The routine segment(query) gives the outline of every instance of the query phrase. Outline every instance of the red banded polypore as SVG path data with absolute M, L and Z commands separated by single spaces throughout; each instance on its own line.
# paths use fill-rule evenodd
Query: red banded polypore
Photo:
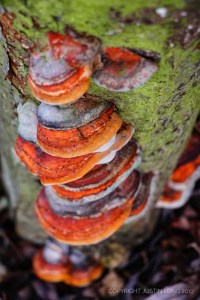
M 48 188 L 54 191 L 58 196 L 64 200 L 76 202 L 77 201 L 81 201 L 81 203 L 85 203 L 93 201 L 103 197 L 107 195 L 113 191 L 116 187 L 124 181 L 139 164 L 141 159 L 140 155 L 140 151 L 135 142 L 131 141 L 120 150 L 117 153 L 114 159 L 110 162 L 106 164 L 97 165 L 89 172 L 78 180 L 69 182 L 69 183 L 62 185 L 56 185 Z
M 53 197 L 43 189 L 40 193 L 37 201 L 35 207 L 36 214 L 41 225 L 48 233 L 61 242 L 67 243 L 73 245 L 85 245 L 97 243 L 107 238 L 117 230 L 124 222 L 130 213 L 135 192 L 138 187 L 138 180 L 137 176 L 130 176 L 117 188 L 107 196 L 92 202 L 83 204 L 66 202 L 61 199 Z
M 63 282 L 69 285 L 80 287 L 86 286 L 90 284 L 95 280 L 100 277 L 104 269 L 103 265 L 92 257 L 88 257 L 84 255 L 81 251 L 75 249 L 71 249 L 68 245 L 64 245 L 52 239 L 48 239 L 43 250 L 39 250 L 34 256 L 33 261 L 33 268 L 35 273 L 40 279 L 51 282 Z
M 175 169 L 170 177 L 163 193 L 159 199 L 158 204 L 157 202 L 157 207 L 162 208 L 166 208 L 173 209 L 178 208 L 184 205 L 188 200 L 190 196 L 196 182 L 200 177 L 200 135 L 198 132 L 194 131 L 191 136 L 181 156 Z
M 31 91 L 34 97 L 42 102 L 48 103 L 52 105 L 71 103 L 79 99 L 87 90 L 89 86 L 89 81 L 93 68 L 93 63 L 98 52 L 100 44 L 99 40 L 94 37 L 87 37 L 78 39 L 75 39 L 69 35 L 64 35 L 52 33 L 47 34 L 48 45 L 42 51 L 36 50 L 31 54 L 29 68 L 28 83 Z
M 104 151 L 114 143 L 114 137 L 122 125 L 122 121 L 121 119 L 114 110 L 114 104 L 105 102 L 104 104 L 97 102 L 93 99 L 92 103 L 89 106 L 87 102 L 88 101 L 87 97 L 79 100 L 75 105 L 63 108 L 43 106 L 38 109 L 39 122 L 37 132 L 37 141 L 41 149 L 45 152 L 51 155 L 68 158 L 79 156 L 94 152 L 100 152 Z M 44 118 L 43 115 L 48 116 L 48 111 L 54 114 L 55 126 L 53 123 L 52 119 L 50 125 L 47 119 L 48 117 Z M 71 113 L 70 119 L 63 117 L 70 115 Z M 67 121 L 64 121 L 59 124 L 59 119 Z M 55 120 L 57 115 L 58 117 L 57 121 Z M 107 144 L 106 148 L 103 146 Z M 84 120 L 83 116 L 86 116 Z
M 156 72 L 158 68 L 156 63 L 139 55 L 135 53 L 130 49 L 122 48 L 110 47 L 104 49 L 102 56 L 103 66 L 94 72 L 93 77 L 95 83 L 107 89 L 108 90 L 120 92 L 125 92 L 142 85 L 150 79 L 152 75 Z

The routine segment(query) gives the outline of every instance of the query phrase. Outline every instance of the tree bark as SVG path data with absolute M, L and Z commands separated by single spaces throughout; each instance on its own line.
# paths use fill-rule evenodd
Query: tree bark
M 19 163 L 14 152 L 14 144 L 17 134 L 17 117 L 16 108 L 19 103 L 32 98 L 26 83 L 26 79 L 29 53 L 27 49 L 35 42 L 43 44 L 45 40 L 45 33 L 51 30 L 63 33 L 67 25 L 72 26 L 79 31 L 83 31 L 95 35 L 102 40 L 103 46 L 110 46 L 127 47 L 145 50 L 145 54 L 155 60 L 160 56 L 159 70 L 148 82 L 141 87 L 128 92 L 120 93 L 111 92 L 99 87 L 91 81 L 89 92 L 105 99 L 111 99 L 115 102 L 119 112 L 124 121 L 132 124 L 136 130 L 134 136 L 142 149 L 142 162 L 140 166 L 141 171 L 159 173 L 155 193 L 144 212 L 138 218 L 133 218 L 108 240 L 95 246 L 95 250 L 110 267 L 123 260 L 132 246 L 144 240 L 151 232 L 157 219 L 159 212 L 154 206 L 169 176 L 176 164 L 178 158 L 190 134 L 199 111 L 200 105 L 198 85 L 200 65 L 199 59 L 198 22 L 199 18 L 195 2 L 164 0 L 157 1 L 158 5 L 156 8 L 153 0 L 143 1 L 125 1 L 113 0 L 101 1 L 85 0 L 35 1 L 5 0 L 1 10 L 8 15 L 7 21 L 1 17 L 2 30 L 0 44 L 0 76 L 1 87 L 0 94 L 1 116 L 0 131 L 2 176 L 4 185 L 9 197 L 11 210 L 15 214 L 16 226 L 18 232 L 22 237 L 38 243 L 42 243 L 46 235 L 38 225 L 34 212 L 33 206 L 40 187 L 39 181 L 34 177 Z M 93 247 L 84 247 L 85 251 L 93 251 Z

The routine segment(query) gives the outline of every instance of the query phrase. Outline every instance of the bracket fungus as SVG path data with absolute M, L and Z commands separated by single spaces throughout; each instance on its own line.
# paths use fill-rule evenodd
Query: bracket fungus
M 159 199 L 156 205 L 156 207 L 160 208 L 164 208 L 173 209 L 179 208 L 186 204 L 186 203 L 189 199 L 196 182 L 200 177 L 200 166 L 198 166 L 194 173 L 185 181 L 183 186 L 180 188 L 174 187 L 176 186 L 172 186 L 170 180 L 167 184 L 163 193 Z
M 79 38 L 75 39 L 69 35 L 64 35 L 56 33 L 48 33 L 47 36 L 48 45 L 41 51 L 35 50 L 31 54 L 29 67 L 28 84 L 33 95 L 37 100 L 54 105 L 70 103 L 74 102 L 80 98 L 87 90 L 89 86 L 89 80 L 92 73 L 93 63 L 100 47 L 100 41 L 94 37 Z
M 106 101 L 102 101 L 102 99 L 87 93 L 86 93 L 76 102 L 72 104 L 58 106 L 58 105 L 53 106 L 48 104 L 42 103 L 38 106 L 37 113 L 37 118 L 39 123 L 44 127 L 51 129 L 58 130 L 62 130 L 75 128 L 80 127 L 86 125 L 91 122 L 98 118 L 101 113 L 105 110 L 112 107 L 113 112 L 114 110 L 114 105 L 110 102 Z
M 200 177 L 200 136 L 199 132 L 194 131 L 191 136 L 179 160 L 175 169 L 169 179 L 164 191 L 159 200 L 156 207 L 163 208 L 168 208 L 172 209 L 181 207 L 186 203 L 190 196 L 196 182 Z
M 15 145 L 15 151 L 17 155 L 20 160 L 33 175 L 37 176 L 38 174 L 38 149 L 35 143 L 28 141 L 24 139 L 19 135 L 16 140 Z
M 144 173 L 140 173 L 137 171 L 138 172 L 138 176 L 140 179 L 139 187 L 138 188 L 137 192 L 134 197 L 134 200 L 132 205 L 132 209 L 129 217 L 137 216 L 141 214 L 145 209 L 148 204 L 151 203 L 151 200 L 154 195 L 155 189 L 156 189 L 157 175 L 152 172 Z
M 47 35 L 48 44 L 52 51 L 54 57 L 58 59 L 63 58 L 71 66 L 92 65 L 94 61 L 99 54 L 100 46 L 101 46 L 101 42 L 97 37 L 89 35 L 79 33 L 73 29 L 68 27 L 66 35 L 50 32 Z
M 33 259 L 33 268 L 36 275 L 41 279 L 46 281 L 55 282 L 63 282 L 69 285 L 80 287 L 86 286 L 90 284 L 95 280 L 101 276 L 104 270 L 103 265 L 94 258 L 85 256 L 81 251 L 70 248 L 67 244 L 64 245 L 52 239 L 48 239 L 45 245 L 43 250 L 39 250 L 35 255 Z
M 38 251 L 33 260 L 33 267 L 36 274 L 39 278 L 46 281 L 55 282 L 59 282 L 64 280 L 65 278 L 65 274 L 69 271 L 70 267 L 70 265 L 68 261 L 67 261 L 64 263 L 59 262 L 55 263 L 51 263 L 51 264 L 46 261 L 42 252 L 43 251 Z
M 104 49 L 102 56 L 103 66 L 94 72 L 93 77 L 95 83 L 107 89 L 108 90 L 120 92 L 125 92 L 142 85 L 150 79 L 152 75 L 156 72 L 158 68 L 156 63 L 139 55 L 135 53 L 130 49 L 126 48 L 121 48 L 109 47 Z
M 57 62 L 53 63 L 52 59 L 48 58 L 46 52 L 42 55 L 40 53 L 39 60 L 37 55 L 32 56 L 30 64 L 31 67 L 29 72 L 28 81 L 30 89 L 35 98 L 39 101 L 56 105 L 60 104 L 71 103 L 75 101 L 85 93 L 88 88 L 89 84 L 89 78 L 91 74 L 91 69 L 87 66 L 78 69 L 74 71 L 71 67 L 67 66 L 64 60 L 60 62 L 63 67 L 64 63 L 66 66 L 65 70 L 59 69 Z M 53 79 L 54 77 L 59 78 L 63 78 L 58 82 L 54 82 Z M 61 76 L 61 70 L 65 75 Z M 37 69 L 38 64 L 42 65 Z M 48 65 L 48 60 L 51 62 Z M 43 61 L 40 63 L 37 61 Z
M 46 193 L 45 189 L 42 189 L 36 202 L 35 207 L 36 214 L 40 223 L 44 229 L 58 241 L 74 245 L 85 245 L 97 243 L 107 238 L 117 230 L 124 222 L 130 213 L 135 191 L 135 177 L 130 178 L 128 177 L 120 186 L 107 196 L 90 203 L 83 204 L 66 202 L 61 199 L 61 202 L 57 195 L 57 202 L 54 196 L 51 200 L 51 194 Z
M 53 190 L 58 196 L 65 200 L 66 199 L 69 201 L 81 201 L 81 203 L 85 203 L 93 201 L 103 197 L 110 193 L 128 177 L 135 168 L 139 165 L 140 161 L 140 151 L 137 147 L 136 143 L 132 140 L 128 144 L 118 151 L 114 159 L 110 162 L 106 164 L 97 165 L 89 172 L 78 180 L 69 182 L 69 183 L 62 185 L 55 185 L 49 188 Z
M 200 164 L 200 134 L 193 132 L 181 156 L 175 169 L 170 178 L 170 185 L 179 188 L 183 187 L 188 178 L 193 174 Z
M 96 116 L 94 120 L 82 126 L 73 125 L 73 121 L 71 127 L 62 128 L 62 130 L 58 129 L 44 127 L 40 122 L 38 123 L 37 136 L 37 141 L 41 149 L 47 153 L 51 155 L 68 158 L 78 156 L 84 155 L 93 152 L 102 146 L 110 141 L 115 135 L 120 128 L 122 124 L 122 120 L 116 113 L 114 110 L 114 104 L 105 104 L 104 107 L 105 107 L 99 115 L 97 113 L 94 109 Z M 68 107 L 62 109 L 61 113 L 67 113 Z M 73 107 L 75 111 L 76 115 L 76 107 Z M 88 114 L 92 114 L 92 112 L 88 112 Z M 84 107 L 85 100 L 83 104 Z

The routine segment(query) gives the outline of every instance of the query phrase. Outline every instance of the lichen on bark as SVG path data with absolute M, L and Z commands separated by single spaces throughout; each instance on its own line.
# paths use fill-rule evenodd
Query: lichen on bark
M 17 125 L 16 104 L 32 97 L 26 85 L 26 78 L 28 62 L 28 52 L 25 48 L 36 42 L 41 44 L 45 44 L 45 33 L 51 30 L 64 33 L 66 25 L 73 26 L 76 30 L 83 31 L 95 35 L 102 40 L 103 46 L 127 47 L 159 52 L 161 59 L 159 65 L 159 69 L 145 85 L 131 91 L 122 93 L 110 92 L 98 86 L 91 80 L 89 92 L 105 99 L 109 99 L 115 102 L 123 120 L 134 125 L 136 129 L 134 136 L 143 150 L 143 157 L 140 169 L 145 172 L 150 171 L 159 172 L 160 174 L 156 196 L 140 219 L 126 226 L 110 239 L 110 243 L 118 241 L 129 242 L 130 236 L 140 241 L 144 236 L 144 231 L 148 232 L 148 228 L 152 214 L 156 214 L 153 203 L 160 193 L 182 150 L 190 134 L 200 107 L 198 80 L 200 70 L 198 33 L 192 32 L 185 43 L 184 32 L 188 33 L 188 26 L 192 25 L 195 31 L 196 21 L 195 2 L 164 0 L 157 1 L 149 0 L 144 2 L 140 1 L 123 1 L 119 0 L 105 1 L 80 0 L 40 1 L 29 0 L 25 1 L 15 0 L 4 0 L 2 8 L 13 15 L 12 27 L 5 29 L 2 23 L 4 35 L 0 43 L 1 66 L 3 73 L 1 87 L 1 105 L 3 113 L 1 127 L 2 156 L 7 168 L 16 196 L 16 211 L 18 232 L 23 236 L 35 241 L 41 241 L 43 237 L 35 222 L 33 210 L 33 205 L 39 186 L 38 182 L 23 169 L 13 156 L 13 147 L 15 138 L 17 134 Z M 161 17 L 155 10 L 160 7 L 165 8 L 167 13 L 166 17 Z M 15 36 L 15 31 L 25 38 L 27 44 L 23 45 Z M 8 60 L 10 64 L 11 75 L 8 70 Z M 106 247 L 104 242 L 101 249 Z M 132 234 L 128 234 L 132 227 Z M 193 14 L 192 20 L 189 14 Z

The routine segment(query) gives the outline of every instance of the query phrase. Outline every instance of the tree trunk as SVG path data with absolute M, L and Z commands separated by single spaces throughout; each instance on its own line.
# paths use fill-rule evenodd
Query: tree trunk
M 190 1 L 186 3 L 181 0 L 159 0 L 157 8 L 153 0 L 144 1 L 96 0 L 62 0 L 58 1 L 42 0 L 38 1 L 30 0 L 5 0 L 1 11 L 7 14 L 6 19 L 1 17 L 2 30 L 0 44 L 0 78 L 1 84 L 0 97 L 1 113 L 0 134 L 2 176 L 4 185 L 9 197 L 11 210 L 15 215 L 17 231 L 21 236 L 34 242 L 41 243 L 46 235 L 37 223 L 33 207 L 36 198 L 40 187 L 39 181 L 34 177 L 19 163 L 14 152 L 14 144 L 17 134 L 17 117 L 16 108 L 19 103 L 32 98 L 26 84 L 26 78 L 29 53 L 27 49 L 35 42 L 43 44 L 45 40 L 45 33 L 51 31 L 64 32 L 66 25 L 72 26 L 79 31 L 94 35 L 101 39 L 104 46 L 112 46 L 127 47 L 145 50 L 145 54 L 155 60 L 161 57 L 158 70 L 150 80 L 142 86 L 131 91 L 118 93 L 108 91 L 96 85 L 91 81 L 89 92 L 102 98 L 114 100 L 120 114 L 124 121 L 132 124 L 136 129 L 134 136 L 142 149 L 142 162 L 139 168 L 144 172 L 154 171 L 159 174 L 154 196 L 141 216 L 133 218 L 108 240 L 95 247 L 108 265 L 115 266 L 115 255 L 118 262 L 128 254 L 130 247 L 144 240 L 151 233 L 160 211 L 154 205 L 163 189 L 167 179 L 175 166 L 178 158 L 190 134 L 199 111 L 200 104 L 197 83 L 199 79 L 200 64 L 198 62 L 200 45 L 197 39 L 199 34 L 198 27 L 199 16 L 194 2 Z M 91 247 L 84 247 L 85 251 L 93 251 Z

